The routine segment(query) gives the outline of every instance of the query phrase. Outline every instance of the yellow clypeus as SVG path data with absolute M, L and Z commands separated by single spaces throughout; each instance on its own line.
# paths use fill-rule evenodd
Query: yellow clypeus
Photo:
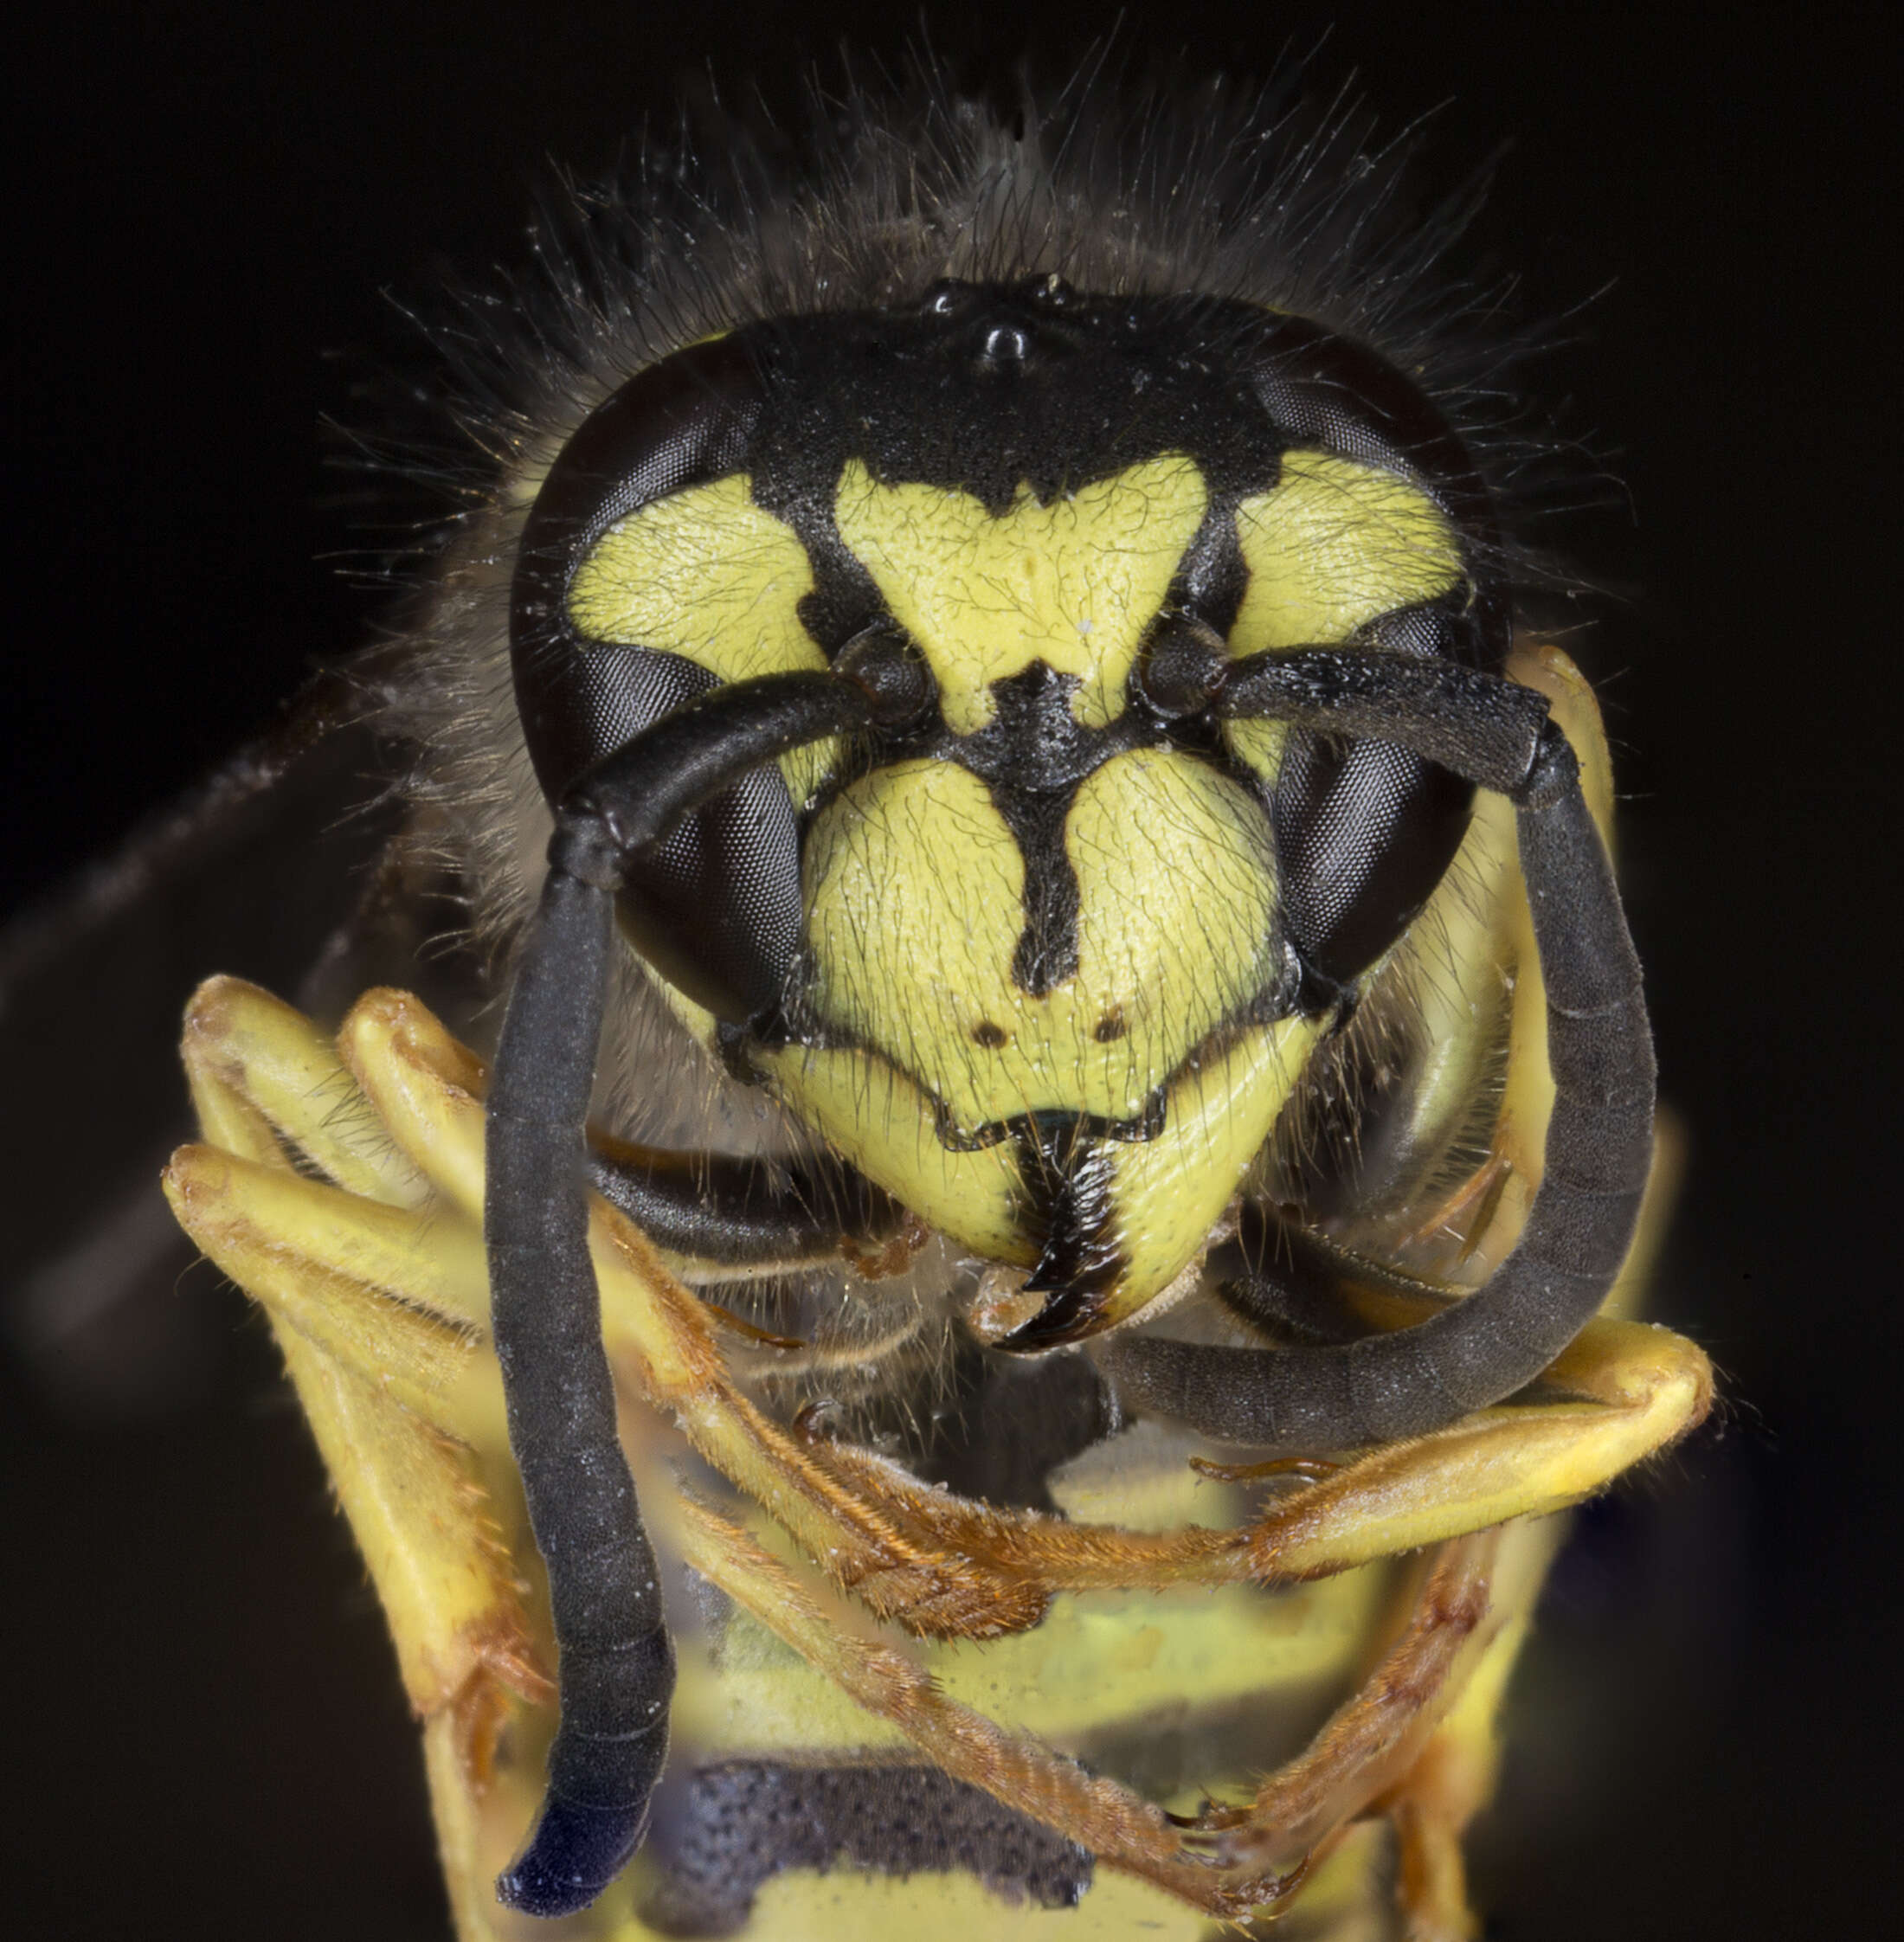
M 1078 885 L 1076 971 L 1045 994 L 1026 992 L 1013 973 L 1025 922 L 1022 854 L 983 781 L 954 763 L 924 760 L 897 764 L 858 781 L 820 815 L 808 839 L 805 880 L 815 1011 L 829 1032 L 854 1043 L 770 1055 L 779 1091 L 860 1167 L 968 1244 L 1013 1259 L 1026 1251 L 1013 1214 L 1018 1163 L 1006 1142 L 961 1152 L 961 1143 L 1031 1113 L 1077 1112 L 1135 1129 L 1161 1094 L 1162 1122 L 1145 1137 L 1112 1141 L 1117 1223 L 1129 1261 L 1115 1306 L 1131 1309 L 1167 1283 L 1194 1251 L 1276 1120 L 1315 1033 L 1300 1019 L 1226 1034 L 1225 1023 L 1277 981 L 1274 855 L 1264 814 L 1238 787 L 1192 756 L 1155 749 L 1115 756 L 1080 784 L 1065 823 L 1065 849 Z

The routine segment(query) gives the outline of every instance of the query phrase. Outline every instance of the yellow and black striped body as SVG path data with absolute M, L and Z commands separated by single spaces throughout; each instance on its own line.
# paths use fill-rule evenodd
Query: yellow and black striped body
M 1343 123 L 1278 152 L 1250 113 L 1174 130 L 1091 103 L 1005 126 L 935 95 L 917 124 L 882 110 L 808 190 L 677 204 L 671 176 L 601 206 L 639 238 L 560 265 L 517 402 L 476 415 L 499 468 L 443 562 L 385 714 L 415 743 L 413 854 L 457 872 L 479 939 L 553 1010 L 492 1072 L 408 994 L 371 991 L 331 1039 L 263 994 L 215 980 L 194 1005 L 186 1047 L 206 1143 L 177 1156 L 167 1189 L 194 1238 L 266 1306 L 390 1620 L 424 1751 L 461 1942 L 523 1942 L 552 1913 L 577 1937 L 1179 1937 L 1261 1929 L 1340 1942 L 1470 1936 L 1459 1836 L 1492 1785 L 1496 1715 L 1564 1509 L 1698 1419 L 1711 1393 L 1697 1350 L 1621 1318 L 1632 1276 L 1566 1345 L 1407 1431 L 1252 1438 L 1264 1419 L 1154 1401 L 1131 1345 L 1274 1376 L 1467 1313 L 1531 1225 L 1557 1093 L 1513 780 L 1474 786 L 1405 743 L 1212 698 L 1267 667 L 1430 668 L 1547 721 L 1541 747 L 1577 764 L 1578 833 L 1602 867 L 1611 785 L 1592 693 L 1515 612 L 1526 565 L 1497 526 L 1500 457 L 1464 431 L 1494 366 L 1444 353 L 1445 303 L 1399 311 L 1393 293 L 1439 246 L 1383 234 L 1381 172 Z M 855 711 L 773 743 L 637 842 L 612 827 L 691 766 L 646 768 L 607 811 L 589 792 L 621 756 L 800 684 Z M 558 1788 L 557 1669 L 594 1681 L 596 1749 L 642 1740 L 653 1773 L 600 1799 Z M 555 1800 L 621 1820 L 609 1862 L 520 1899 L 522 1832 Z M 522 1388 L 542 1296 L 564 1316 L 566 1360 L 534 1408 Z M 1328 1269 L 1309 1316 L 1263 1294 L 1303 1250 Z M 1319 247 L 1367 222 L 1377 279 Z M 586 905 L 584 944 L 538 960 L 538 937 Z M 606 1014 L 597 1041 L 560 1012 L 582 983 Z M 614 1513 L 565 1524 L 558 1474 Z M 1251 1469 L 1213 1461 L 1225 1442 L 1299 1457 Z M 563 1061 L 582 1077 L 546 1109 L 536 1089 Z

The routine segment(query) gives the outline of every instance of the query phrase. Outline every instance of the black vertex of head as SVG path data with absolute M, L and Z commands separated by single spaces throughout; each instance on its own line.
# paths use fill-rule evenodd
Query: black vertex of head
M 1277 322 L 1259 311 L 1185 297 L 1044 300 L 1034 286 L 940 285 L 916 309 L 776 320 L 754 328 L 763 380 L 773 400 L 751 460 L 760 502 L 801 524 L 795 509 L 829 506 L 842 464 L 857 457 L 882 484 L 921 483 L 967 492 L 1002 514 L 1026 486 L 1042 503 L 1168 452 L 1189 451 L 1219 491 L 1274 482 L 1284 445 L 1251 390 L 1246 370 L 1214 350 L 1221 335 L 1201 320 L 1213 308 L 1235 312 L 1228 325 L 1265 338 Z

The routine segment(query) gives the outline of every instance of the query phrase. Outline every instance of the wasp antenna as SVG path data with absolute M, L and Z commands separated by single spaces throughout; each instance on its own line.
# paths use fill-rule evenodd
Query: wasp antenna
M 602 1341 L 599 1295 L 588 1248 L 586 1122 L 609 981 L 614 899 L 627 859 L 664 840 L 685 815 L 776 755 L 865 722 L 872 705 L 865 691 L 842 677 L 788 675 L 737 685 L 663 719 L 603 762 L 569 794 L 550 845 L 549 870 L 509 1002 L 488 1109 L 485 1220 L 494 1338 L 531 1527 L 547 1568 L 560 1662 L 561 1724 L 550 1756 L 548 1797 L 525 1851 L 497 1882 L 503 1901 L 540 1916 L 563 1914 L 592 1902 L 638 1847 L 666 1756 L 674 1665 L 655 1561 L 617 1434 L 613 1379 Z
M 1105 1353 L 1139 1399 L 1223 1437 L 1272 1449 L 1328 1450 L 1428 1434 L 1524 1386 L 1566 1347 L 1606 1299 L 1631 1242 L 1652 1152 L 1655 1064 L 1640 971 L 1606 855 L 1583 795 L 1577 761 L 1540 694 L 1470 670 L 1292 653 L 1225 690 L 1225 709 L 1336 726 L 1402 742 L 1515 801 L 1521 855 L 1548 1004 L 1549 1059 L 1556 1092 L 1542 1180 L 1517 1246 L 1480 1290 L 1415 1326 L 1348 1342 L 1245 1352 L 1158 1339 L 1112 1343 Z

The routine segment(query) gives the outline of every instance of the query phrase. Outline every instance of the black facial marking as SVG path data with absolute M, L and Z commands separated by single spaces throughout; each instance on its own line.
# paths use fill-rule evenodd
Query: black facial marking
M 1191 614 L 1217 635 L 1226 636 L 1233 625 L 1247 589 L 1248 570 L 1241 546 L 1236 518 L 1238 494 L 1225 492 L 1213 495 L 1180 565 L 1166 599 L 1166 611 Z
M 1288 441 L 1255 400 L 1248 363 L 1233 346 L 1271 340 L 1279 322 L 1250 307 L 1164 298 L 1111 301 L 1062 290 L 1039 278 L 1015 287 L 941 285 L 914 311 L 773 320 L 746 331 L 772 404 L 747 457 L 758 501 L 807 534 L 807 520 L 830 509 L 843 464 L 856 457 L 884 486 L 918 482 L 975 494 L 994 515 L 1006 512 L 1026 485 L 1042 504 L 1169 451 L 1189 452 L 1218 492 L 1261 491 L 1275 483 Z M 1195 354 L 1206 338 L 1229 340 L 1230 357 Z
M 1056 1115 L 1071 1125 L 1079 1139 L 1140 1144 L 1161 1136 L 1167 1117 L 1167 1082 L 1148 1096 L 1138 1116 L 1130 1119 L 1111 1119 L 1089 1112 Z M 1022 1115 L 989 1122 L 975 1129 L 961 1129 L 942 1101 L 936 1107 L 936 1136 L 948 1150 L 965 1152 L 983 1150 L 1008 1140 L 1029 1141 L 1036 1147 L 1043 1138 L 1034 1122 L 1052 1116 Z M 1041 1161 L 1036 1171 L 1041 1179 L 1056 1178 Z
M 1071 709 L 1079 681 L 1036 661 L 1015 677 L 994 684 L 994 717 L 985 728 L 968 736 L 947 738 L 942 752 L 987 782 L 994 804 L 1011 833 L 1023 861 L 1025 924 L 1013 960 L 1013 981 L 1033 997 L 1043 997 L 1077 973 L 1080 890 L 1065 843 L 1065 826 L 1078 782 L 1116 749 L 1120 738 L 1079 726 Z

